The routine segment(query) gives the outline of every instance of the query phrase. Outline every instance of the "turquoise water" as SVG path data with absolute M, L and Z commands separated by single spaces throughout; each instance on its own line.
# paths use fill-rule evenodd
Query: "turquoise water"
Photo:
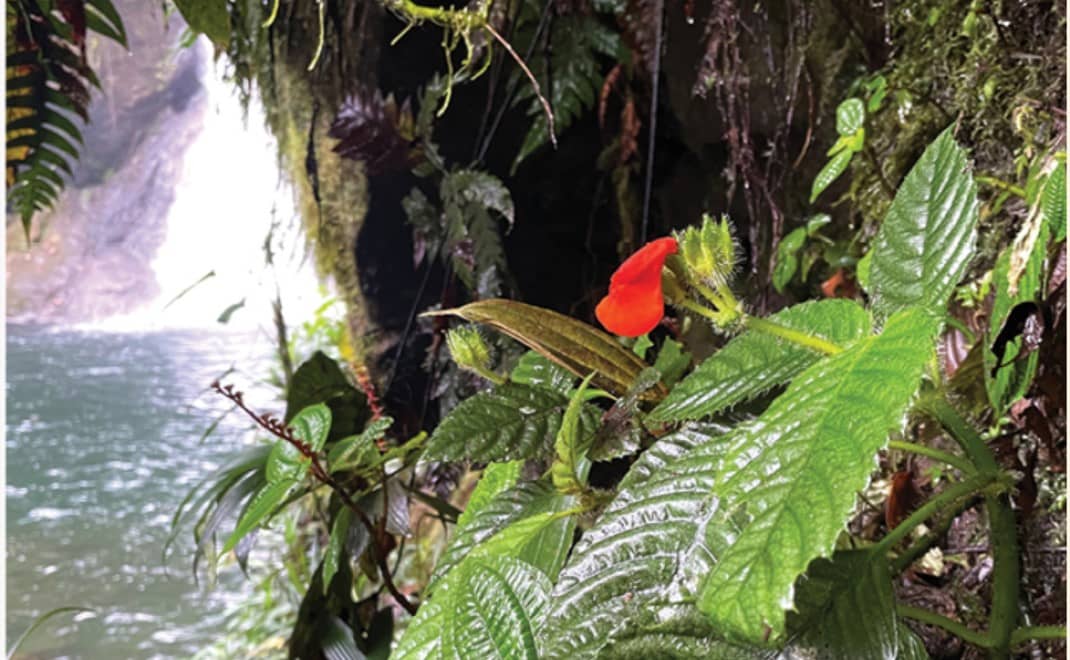
M 221 587 L 211 591 L 196 587 L 191 574 L 190 536 L 184 535 L 165 567 L 160 557 L 173 512 L 188 489 L 249 440 L 249 425 L 237 415 L 228 416 L 203 444 L 200 435 L 228 405 L 207 387 L 231 367 L 239 369 L 225 378 L 246 390 L 253 400 L 272 401 L 269 387 L 251 388 L 269 362 L 270 340 L 263 336 L 205 331 L 171 331 L 128 333 L 60 331 L 8 325 L 7 332 L 7 637 L 9 645 L 39 613 L 64 605 L 94 608 L 95 615 L 59 616 L 37 631 L 23 649 L 25 658 L 184 658 L 215 638 L 222 631 L 224 609 L 243 587 L 237 570 L 222 571 Z

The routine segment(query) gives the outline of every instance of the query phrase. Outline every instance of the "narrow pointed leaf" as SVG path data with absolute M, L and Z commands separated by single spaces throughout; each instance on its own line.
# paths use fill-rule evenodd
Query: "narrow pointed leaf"
M 1042 210 L 1045 221 L 1050 228 L 1056 242 L 1065 240 L 1066 234 L 1066 163 L 1058 165 L 1049 177 L 1046 183 L 1042 199 Z
M 903 181 L 876 236 L 869 279 L 876 314 L 880 319 L 911 305 L 919 305 L 937 316 L 942 316 L 949 297 L 962 278 L 973 254 L 978 211 L 976 187 L 965 152 L 956 143 L 949 127 L 928 147 Z
M 348 540 L 352 511 L 346 507 L 342 507 L 338 512 L 333 523 L 323 563 L 322 579 L 324 594 L 328 593 L 332 579 L 337 572 L 340 564 L 344 559 L 344 549 L 347 538 Z
M 595 370 L 594 385 L 618 395 L 626 392 L 640 372 L 648 365 L 606 333 L 587 324 L 550 310 L 503 299 L 491 299 L 471 303 L 459 308 L 430 313 L 435 315 L 452 314 L 470 321 L 490 325 L 518 341 L 581 378 Z M 667 393 L 663 384 L 648 392 L 648 399 L 659 399 Z
M 584 408 L 584 396 L 593 374 L 584 379 L 573 395 L 567 408 L 555 441 L 555 457 L 551 467 L 552 482 L 559 491 L 565 493 L 580 493 L 585 487 L 585 480 L 580 477 L 580 462 L 584 460 L 593 438 L 593 428 L 588 427 L 585 434 L 581 432 L 580 416 Z
M 220 554 L 224 555 L 234 548 L 241 539 L 273 514 L 275 510 L 297 484 L 293 481 L 281 481 L 273 483 L 269 483 L 253 497 L 234 530 L 226 542 Z

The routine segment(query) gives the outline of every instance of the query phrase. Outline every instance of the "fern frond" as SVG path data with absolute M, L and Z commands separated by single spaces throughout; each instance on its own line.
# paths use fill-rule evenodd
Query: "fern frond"
M 19 214 L 28 240 L 33 215 L 54 205 L 65 184 L 64 176 L 71 176 L 71 161 L 77 160 L 83 141 L 81 131 L 75 123 L 75 116 L 87 124 L 91 87 L 100 88 L 100 82 L 86 60 L 84 49 L 87 27 L 126 46 L 125 29 L 110 0 L 70 0 L 56 4 L 31 0 L 18 0 L 8 4 L 7 15 L 6 102 L 6 175 L 10 207 Z

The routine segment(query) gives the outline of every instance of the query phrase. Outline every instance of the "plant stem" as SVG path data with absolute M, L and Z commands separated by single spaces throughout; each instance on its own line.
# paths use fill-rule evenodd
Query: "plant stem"
M 900 441 L 889 441 L 889 448 L 910 453 L 921 455 L 946 464 L 956 468 L 965 475 L 975 474 L 976 470 L 969 461 L 944 451 L 915 443 Z
M 1011 637 L 1016 627 L 1018 615 L 1018 594 L 1020 573 L 1019 554 L 1015 516 L 1006 493 L 986 494 L 986 508 L 989 520 L 993 562 L 993 600 L 990 614 L 989 631 L 992 641 L 989 655 L 993 658 L 1006 658 L 1010 657 Z M 994 455 L 982 438 L 942 395 L 925 397 L 920 406 L 934 417 L 961 446 L 973 464 L 982 472 L 998 473 L 999 466 Z
M 1016 646 L 1031 640 L 1055 640 L 1066 639 L 1067 631 L 1065 627 L 1061 626 L 1027 626 L 1016 629 L 1011 636 L 1011 646 Z
M 947 488 L 933 497 L 892 530 L 872 548 L 875 555 L 885 554 L 900 541 L 908 536 L 913 529 L 936 513 L 963 498 L 971 496 L 998 479 L 995 473 L 986 472 L 972 475 L 966 479 Z
M 833 355 L 842 352 L 843 348 L 824 339 L 808 333 L 790 328 L 762 318 L 746 315 L 744 319 L 744 325 L 750 329 L 772 335 L 804 347 L 829 355 Z
M 961 623 L 928 610 L 900 604 L 896 606 L 897 613 L 901 616 L 917 620 L 923 623 L 943 628 L 967 642 L 986 649 L 991 649 L 993 645 L 989 635 L 971 630 Z
M 715 324 L 720 325 L 721 318 L 714 311 L 687 298 L 684 298 L 675 302 L 674 304 L 684 308 L 706 318 L 712 320 Z
M 1026 191 L 1021 187 L 1004 181 L 995 177 L 982 175 L 975 175 L 974 179 L 978 183 L 986 185 L 1009 192 L 1022 198 L 1026 198 Z
M 929 532 L 913 543 L 893 560 L 890 567 L 893 574 L 900 573 L 912 564 L 938 542 L 947 532 L 956 517 L 975 503 L 975 497 L 963 498 L 956 506 L 950 509 L 931 527 Z

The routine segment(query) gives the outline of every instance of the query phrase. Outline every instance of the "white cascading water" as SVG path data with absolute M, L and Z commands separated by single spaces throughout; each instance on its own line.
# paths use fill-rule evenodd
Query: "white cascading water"
M 209 100 L 201 132 L 184 155 L 181 177 L 175 188 L 175 199 L 167 217 L 167 234 L 152 263 L 160 290 L 158 298 L 136 312 L 91 324 L 95 330 L 136 330 L 170 328 L 222 328 L 244 330 L 270 325 L 277 283 L 287 319 L 308 318 L 324 299 L 310 257 L 305 258 L 304 239 L 294 207 L 292 188 L 280 175 L 276 142 L 264 126 L 263 109 L 255 97 L 249 104 L 247 121 L 236 91 L 214 67 L 208 66 L 202 80 Z M 266 266 L 264 242 L 274 222 L 274 268 Z M 232 312 L 225 327 L 218 320 L 225 310 L 244 300 L 244 305 Z

